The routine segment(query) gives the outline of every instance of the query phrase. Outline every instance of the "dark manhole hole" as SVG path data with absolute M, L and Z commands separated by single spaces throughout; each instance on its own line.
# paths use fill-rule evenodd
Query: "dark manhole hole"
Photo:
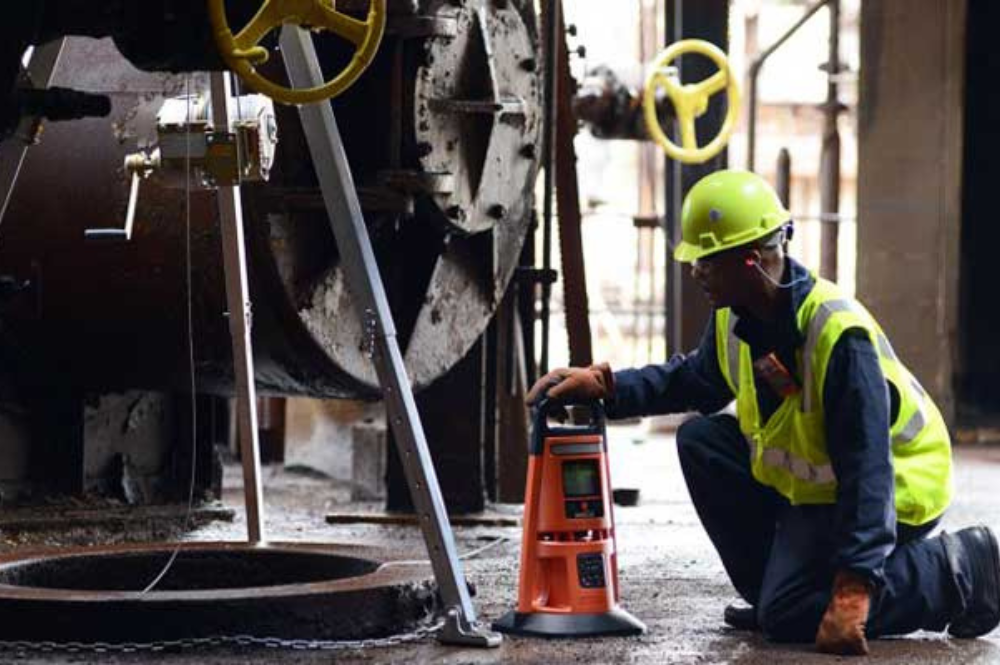
M 237 543 L 184 543 L 170 570 L 154 590 L 142 594 L 142 589 L 158 574 L 173 552 L 171 546 L 125 546 L 12 554 L 0 557 L 0 640 L 29 640 L 135 642 L 244 634 L 295 639 L 358 639 L 384 636 L 411 629 L 433 609 L 435 595 L 428 566 L 396 561 L 385 551 L 362 547 L 306 545 L 271 545 L 254 547 Z
M 180 552 L 164 577 L 155 588 L 160 591 L 232 589 L 318 583 L 371 574 L 381 565 L 377 561 L 332 555 L 268 550 L 220 551 L 193 550 Z M 92 591 L 133 591 L 155 577 L 173 554 L 169 550 L 82 555 L 24 561 L 0 567 L 0 584 L 24 587 Z

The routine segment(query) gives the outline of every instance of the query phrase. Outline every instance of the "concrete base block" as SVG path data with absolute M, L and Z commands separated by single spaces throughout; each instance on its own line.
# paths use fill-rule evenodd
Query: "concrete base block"
M 352 450 L 352 501 L 374 501 L 386 499 L 387 433 L 384 427 L 374 424 L 362 424 L 351 429 Z

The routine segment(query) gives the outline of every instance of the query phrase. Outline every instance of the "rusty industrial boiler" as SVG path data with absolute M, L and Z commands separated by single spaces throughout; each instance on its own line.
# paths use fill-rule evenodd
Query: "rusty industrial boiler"
M 536 19 L 532 2 L 422 0 L 390 3 L 389 25 L 378 58 L 360 82 L 334 103 L 412 379 L 418 389 L 435 380 L 462 358 L 486 326 L 513 273 L 531 221 L 533 188 L 540 154 L 541 96 Z M 157 117 L 169 101 L 205 93 L 206 76 L 140 72 L 107 40 L 72 38 L 67 41 L 52 83 L 111 96 L 112 116 L 47 126 L 40 144 L 29 151 L 0 232 L 0 273 L 21 286 L 4 305 L 5 342 L 17 348 L 19 372 L 96 393 L 129 389 L 183 389 L 188 382 L 186 238 L 189 231 L 197 391 L 224 394 L 232 390 L 232 373 L 219 233 L 213 193 L 170 187 L 154 174 L 140 183 L 135 215 L 135 231 L 130 242 L 92 242 L 85 237 L 88 229 L 122 226 L 131 189 L 122 161 L 155 141 Z M 373 396 L 377 390 L 361 323 L 353 318 L 335 247 L 295 109 L 280 106 L 276 112 L 277 149 L 268 181 L 243 187 L 258 387 L 264 392 L 328 397 Z M 321 56 L 331 63 L 344 57 L 335 44 L 316 40 Z

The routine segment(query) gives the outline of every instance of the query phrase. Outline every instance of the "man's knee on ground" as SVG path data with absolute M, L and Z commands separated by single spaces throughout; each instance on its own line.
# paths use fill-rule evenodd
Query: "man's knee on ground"
M 768 640 L 776 642 L 810 642 L 814 640 L 819 624 L 820 617 L 812 617 L 804 616 L 801 605 L 780 601 L 765 601 L 759 603 L 757 610 L 757 620 L 762 632 Z

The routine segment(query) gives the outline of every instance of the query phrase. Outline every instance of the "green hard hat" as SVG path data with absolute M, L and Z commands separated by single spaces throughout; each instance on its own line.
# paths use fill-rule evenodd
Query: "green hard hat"
M 748 171 L 724 170 L 710 174 L 698 181 L 685 198 L 681 214 L 682 239 L 673 253 L 678 262 L 691 262 L 722 251 L 749 243 L 771 233 L 790 221 L 791 217 L 774 190 L 762 177 Z

